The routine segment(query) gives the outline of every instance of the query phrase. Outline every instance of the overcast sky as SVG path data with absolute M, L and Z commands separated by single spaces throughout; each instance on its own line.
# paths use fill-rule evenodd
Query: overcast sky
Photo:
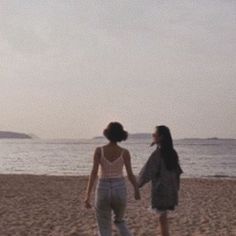
M 174 138 L 191 137 L 214 137 L 236 138 L 236 1 L 232 0 L 193 0 L 160 1 L 154 0 L 115 0 L 85 0 L 1 0 L 0 9 L 0 130 L 18 131 L 35 134 L 44 138 L 87 138 L 100 134 L 108 122 L 114 120 L 121 121 L 129 132 L 151 132 L 156 125 L 165 124 L 171 127 Z

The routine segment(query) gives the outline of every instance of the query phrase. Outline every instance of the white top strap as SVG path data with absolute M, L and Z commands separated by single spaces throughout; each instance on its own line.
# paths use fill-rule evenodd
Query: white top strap
M 125 149 L 123 149 L 121 153 L 121 154 L 122 159 L 125 152 Z
M 102 146 L 101 149 L 101 156 L 104 157 L 104 150 Z

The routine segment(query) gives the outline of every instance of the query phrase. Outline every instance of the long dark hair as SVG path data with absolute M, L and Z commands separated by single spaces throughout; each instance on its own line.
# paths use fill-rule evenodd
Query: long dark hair
M 179 164 L 178 155 L 173 146 L 173 142 L 172 138 L 171 133 L 168 127 L 161 125 L 163 126 L 157 126 L 156 129 L 158 133 L 160 141 L 159 140 L 160 145 L 160 149 L 162 157 L 163 158 L 167 169 L 171 171 L 177 169 Z

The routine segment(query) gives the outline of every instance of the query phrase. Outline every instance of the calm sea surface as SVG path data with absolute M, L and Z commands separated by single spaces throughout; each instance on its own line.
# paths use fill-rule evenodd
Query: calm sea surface
M 92 164 L 92 158 L 95 147 L 103 145 L 106 142 L 102 139 L 96 139 L 92 140 L 0 140 L 0 174 L 15 174 L 60 175 L 88 175 Z M 210 176 L 215 177 L 236 177 L 236 140 L 227 140 L 219 139 L 217 140 L 175 140 L 175 147 L 179 154 L 181 164 L 183 168 L 185 177 L 206 177 Z M 137 173 L 145 162 L 148 157 L 154 149 L 149 147 L 149 140 L 145 139 L 132 139 L 123 145 L 129 149 L 132 155 L 132 161 L 135 173 Z

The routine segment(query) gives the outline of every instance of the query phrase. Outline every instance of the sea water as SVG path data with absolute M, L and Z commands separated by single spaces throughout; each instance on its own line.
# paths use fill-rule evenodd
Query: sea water
M 25 174 L 48 175 L 89 175 L 92 166 L 93 154 L 96 147 L 100 147 L 107 142 L 103 139 L 81 140 L 44 140 L 38 139 L 28 140 L 2 139 L 0 142 L 0 174 Z M 179 155 L 180 162 L 183 169 L 185 177 L 236 177 L 236 140 L 216 139 L 186 139 L 182 140 L 175 140 L 175 147 Z M 132 156 L 132 165 L 136 175 L 147 159 L 154 150 L 155 147 L 150 148 L 150 139 L 131 139 L 121 145 L 129 149 Z

